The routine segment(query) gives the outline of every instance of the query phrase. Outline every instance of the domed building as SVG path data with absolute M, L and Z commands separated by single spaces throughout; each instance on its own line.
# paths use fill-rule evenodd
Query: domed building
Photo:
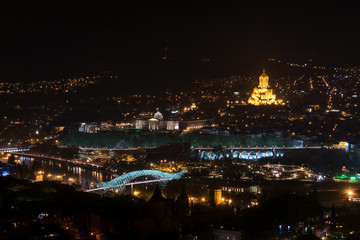
M 179 130 L 179 121 L 175 120 L 164 120 L 163 115 L 159 112 L 158 108 L 156 113 L 155 113 L 153 118 L 140 120 L 142 119 L 140 119 L 136 120 L 136 129 L 149 130 L 153 130 L 170 131 Z
M 277 100 L 275 94 L 273 94 L 273 89 L 270 88 L 269 83 L 269 78 L 265 72 L 265 70 L 264 69 L 262 74 L 259 78 L 259 85 L 253 89 L 253 92 L 248 100 L 248 104 L 255 105 L 272 105 L 272 104 L 276 105 L 280 105 L 282 104 L 282 100 Z
M 158 109 L 154 116 L 154 119 L 156 119 L 160 121 L 164 120 L 163 119 L 163 116 L 159 111 Z

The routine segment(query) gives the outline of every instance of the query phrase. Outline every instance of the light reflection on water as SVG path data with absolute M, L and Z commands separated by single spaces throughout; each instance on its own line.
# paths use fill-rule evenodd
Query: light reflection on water
M 97 182 L 108 181 L 114 178 L 111 174 L 105 173 L 99 169 L 100 170 L 94 170 L 90 168 L 77 166 L 72 164 L 66 163 L 60 163 L 52 160 L 31 158 L 27 157 L 20 157 L 21 162 L 29 167 L 34 164 L 35 161 L 40 162 L 41 168 L 44 172 L 44 176 L 48 176 L 50 174 L 53 176 L 62 175 L 65 182 L 67 182 L 71 179 L 83 187 L 89 187 L 92 182 Z

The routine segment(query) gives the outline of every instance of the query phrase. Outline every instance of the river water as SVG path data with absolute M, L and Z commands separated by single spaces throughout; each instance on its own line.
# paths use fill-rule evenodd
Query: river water
M 105 171 L 101 168 L 82 166 L 72 163 L 63 162 L 49 159 L 42 158 L 32 157 L 19 156 L 19 160 L 24 164 L 30 167 L 34 166 L 36 161 L 41 165 L 40 169 L 45 173 L 39 175 L 43 175 L 43 179 L 51 180 L 55 180 L 62 181 L 66 183 L 77 184 L 81 185 L 84 188 L 89 188 L 90 185 L 95 182 L 99 182 L 108 181 L 114 178 L 115 176 Z

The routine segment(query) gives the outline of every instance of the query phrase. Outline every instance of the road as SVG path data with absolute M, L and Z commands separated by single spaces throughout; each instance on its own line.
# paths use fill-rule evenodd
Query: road
M 54 160 L 63 162 L 72 163 L 77 165 L 81 165 L 86 166 L 100 168 L 98 167 L 103 167 L 102 165 L 91 163 L 84 162 L 76 160 L 72 160 L 60 158 L 48 156 L 40 154 L 36 154 L 20 153 L 16 153 L 16 155 L 30 157 L 42 158 L 50 160 Z

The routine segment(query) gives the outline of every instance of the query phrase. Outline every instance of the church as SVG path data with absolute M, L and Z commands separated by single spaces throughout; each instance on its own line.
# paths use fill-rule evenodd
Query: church
M 273 89 L 270 88 L 269 82 L 269 78 L 265 72 L 265 70 L 264 69 L 262 74 L 259 78 L 259 85 L 253 89 L 253 91 L 249 99 L 248 100 L 248 104 L 255 105 L 283 105 L 282 100 L 277 100 L 275 94 L 273 94 Z

